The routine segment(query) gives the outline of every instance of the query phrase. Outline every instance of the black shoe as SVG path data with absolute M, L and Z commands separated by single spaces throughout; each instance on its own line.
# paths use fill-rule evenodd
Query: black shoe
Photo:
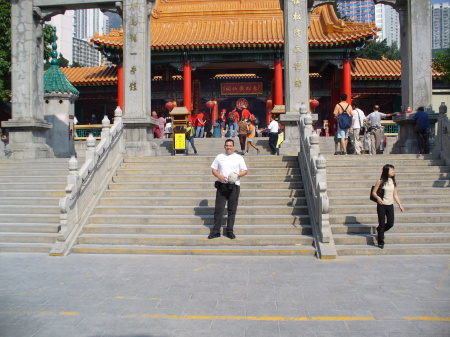
M 382 249 L 384 248 L 384 243 L 380 243 L 382 244 L 378 244 L 378 247 Z
M 235 239 L 236 237 L 233 232 L 227 232 L 225 236 L 231 239 Z
M 221 236 L 220 233 L 211 233 L 208 237 L 208 239 L 212 239 L 217 238 Z

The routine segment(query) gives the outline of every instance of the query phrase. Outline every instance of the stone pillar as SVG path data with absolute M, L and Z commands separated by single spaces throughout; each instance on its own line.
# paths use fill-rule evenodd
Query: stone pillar
M 53 126 L 44 120 L 43 106 L 44 102 L 43 77 L 43 18 L 39 16 L 40 12 L 38 8 L 33 8 L 33 0 L 17 0 L 12 2 L 11 9 L 11 22 L 12 28 L 11 32 L 12 94 L 12 119 L 2 122 L 2 126 L 9 129 L 9 144 L 6 150 L 11 152 L 11 159 L 28 159 L 53 157 L 53 153 L 46 143 L 45 132 Z
M 286 113 L 281 116 L 281 121 L 285 128 L 285 139 L 280 148 L 280 154 L 297 154 L 300 150 L 300 138 L 297 124 L 300 118 L 300 109 L 302 102 L 306 105 L 309 101 L 309 55 L 308 34 L 309 18 L 307 1 L 301 0 L 284 0 L 284 4 L 283 8 L 284 12 L 285 39 L 284 46 L 284 88 Z
M 426 107 L 431 104 L 432 89 L 431 46 L 432 37 L 431 20 L 431 0 L 406 0 L 404 5 L 398 8 L 400 21 L 401 55 L 402 80 L 401 78 L 402 108 L 402 113 L 410 106 L 414 112 L 420 106 Z
M 153 134 L 152 130 L 154 126 L 158 125 L 158 121 L 150 116 L 151 106 L 151 79 L 150 64 L 151 60 L 150 47 L 151 43 L 150 36 L 150 23 L 149 16 L 152 9 L 153 3 L 149 3 L 148 0 L 124 0 L 123 5 L 124 47 L 123 51 L 124 93 L 124 116 L 123 121 L 125 125 L 126 139 L 126 153 L 130 156 L 152 156 L 157 154 L 156 146 L 149 141 L 153 138 Z

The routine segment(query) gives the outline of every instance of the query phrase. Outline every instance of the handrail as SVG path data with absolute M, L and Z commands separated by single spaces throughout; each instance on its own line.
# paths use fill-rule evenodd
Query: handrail
M 96 139 L 91 134 L 86 141 L 86 159 L 80 169 L 78 169 L 78 161 L 73 155 L 69 162 L 69 174 L 67 180 L 68 183 L 65 189 L 65 196 L 61 198 L 59 203 L 60 213 L 60 228 L 57 236 L 57 240 L 49 255 L 60 256 L 67 254 L 71 246 L 75 243 L 77 238 L 93 209 L 102 192 L 106 187 L 122 161 L 125 147 L 124 142 L 124 126 L 122 120 L 122 110 L 118 107 L 115 111 L 114 125 L 110 128 L 110 122 L 106 115 L 102 122 L 101 140 L 96 147 Z
M 320 153 L 319 142 L 319 135 L 313 130 L 312 123 L 312 117 L 303 102 L 300 108 L 300 119 L 297 123 L 300 136 L 300 152 L 298 158 L 301 170 L 310 216 L 311 225 L 315 243 L 319 258 L 336 258 L 336 253 L 332 239 L 331 228 L 329 222 L 329 202 L 327 192 L 326 161 L 325 157 Z
M 435 148 L 434 153 L 438 153 L 442 159 L 446 162 L 446 165 L 450 165 L 450 124 L 449 119 L 447 113 L 447 108 L 444 102 L 439 109 L 439 114 L 437 128 L 437 135 L 435 139 Z

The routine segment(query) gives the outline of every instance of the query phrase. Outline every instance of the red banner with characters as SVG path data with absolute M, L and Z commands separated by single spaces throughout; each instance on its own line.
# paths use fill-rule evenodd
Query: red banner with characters
M 240 96 L 240 95 L 263 94 L 263 82 L 239 82 L 235 83 L 221 83 L 221 95 L 236 95 Z

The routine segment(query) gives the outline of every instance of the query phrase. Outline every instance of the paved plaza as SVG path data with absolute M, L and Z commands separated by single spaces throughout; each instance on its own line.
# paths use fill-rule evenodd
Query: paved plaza
M 69 337 L 76 336 L 95 337 L 106 336 L 110 337 L 229 336 L 257 337 L 326 336 L 393 336 L 397 337 L 450 336 L 450 256 L 404 256 L 342 257 L 336 260 L 323 261 L 308 257 L 160 256 L 124 255 L 70 255 L 62 258 L 36 254 L 9 253 L 0 255 L 0 337 Z

